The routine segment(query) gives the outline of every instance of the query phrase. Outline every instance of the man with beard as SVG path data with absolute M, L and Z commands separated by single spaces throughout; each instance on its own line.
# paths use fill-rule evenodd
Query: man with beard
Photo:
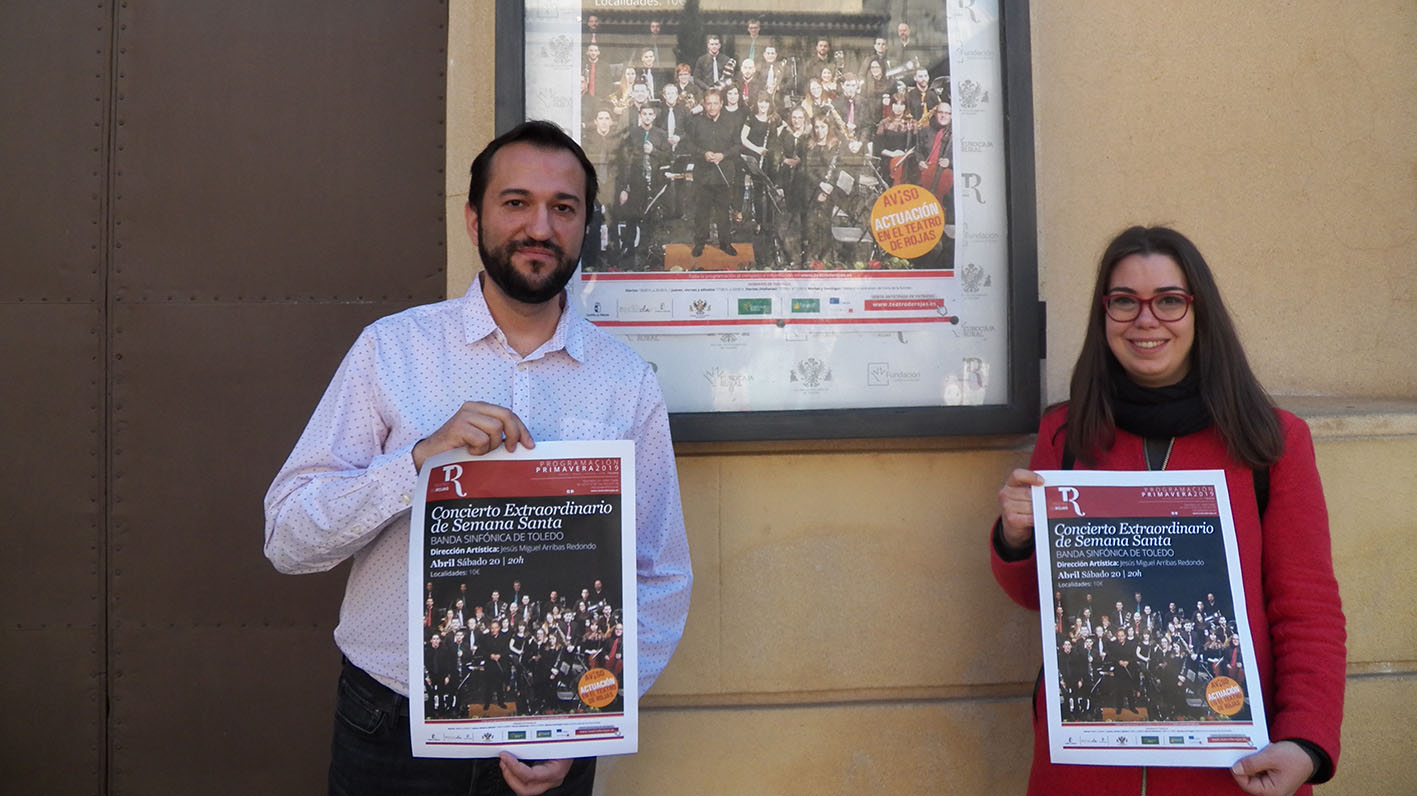
M 584 319 L 563 291 L 576 267 L 598 185 L 595 172 L 577 144 L 552 123 L 532 121 L 519 125 L 491 142 L 473 163 L 464 223 L 485 267 L 464 296 L 387 316 L 366 328 L 344 359 L 296 446 L 266 495 L 265 553 L 279 571 L 292 574 L 326 571 L 353 556 L 335 639 L 345 658 L 338 693 L 328 790 L 343 794 L 408 793 L 467 793 L 481 790 L 590 794 L 596 765 L 591 758 L 525 764 L 506 752 L 497 760 L 443 760 L 412 757 L 409 730 L 408 592 L 410 512 L 418 471 L 430 456 L 453 449 L 478 457 L 500 446 L 510 450 L 547 439 L 623 439 L 635 442 L 639 693 L 643 694 L 662 671 L 682 635 L 692 580 L 665 404 L 651 367 L 626 346 Z
M 887 57 L 889 68 L 904 68 L 908 69 L 920 66 L 920 61 L 915 40 L 912 37 L 912 32 L 908 23 L 900 22 L 897 26 L 897 36 L 890 46 Z
M 906 95 L 907 111 L 911 118 L 922 126 L 927 125 L 935 107 L 943 101 L 942 91 L 933 84 L 927 70 L 922 67 L 914 71 L 914 85 L 908 90 Z

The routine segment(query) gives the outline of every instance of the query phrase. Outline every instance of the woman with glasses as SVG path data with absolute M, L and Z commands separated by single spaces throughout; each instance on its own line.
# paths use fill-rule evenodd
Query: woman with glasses
M 1115 238 L 1104 253 L 1098 270 L 1085 338 L 1072 376 L 1070 400 L 1044 412 L 1029 468 L 1012 471 L 999 492 L 1001 511 L 990 538 L 995 578 L 1016 603 L 1038 610 L 1030 487 L 1044 483 L 1034 470 L 1078 468 L 1111 470 L 1224 469 L 1233 511 L 1249 622 L 1257 660 L 1253 662 L 1263 691 L 1271 744 L 1237 762 L 1233 770 L 1051 764 L 1046 720 L 1035 721 L 1034 751 L 1029 794 L 1195 793 L 1308 794 L 1308 782 L 1327 782 L 1337 761 L 1345 674 L 1345 626 L 1332 566 L 1327 515 L 1309 429 L 1299 417 L 1275 408 L 1251 370 L 1208 265 L 1191 241 L 1172 229 L 1132 227 Z M 1035 694 L 1036 716 L 1047 716 L 1041 694 Z

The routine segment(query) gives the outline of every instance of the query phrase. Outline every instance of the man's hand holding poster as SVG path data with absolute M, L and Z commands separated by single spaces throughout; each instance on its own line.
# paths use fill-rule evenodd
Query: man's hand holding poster
M 410 724 L 414 755 L 429 757 L 493 757 L 506 750 L 521 758 L 566 758 L 635 752 L 637 744 L 634 444 L 628 441 L 540 442 L 535 449 L 501 450 L 475 457 L 460 449 L 429 458 L 422 470 L 412 518 L 409 583 Z

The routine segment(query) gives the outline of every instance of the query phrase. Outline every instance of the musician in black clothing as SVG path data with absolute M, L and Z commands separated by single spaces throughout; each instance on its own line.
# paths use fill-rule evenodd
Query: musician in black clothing
M 835 206 L 834 183 L 840 147 L 835 130 L 827 113 L 821 111 L 812 120 L 812 132 L 803 162 L 803 175 L 808 201 L 807 220 L 803 243 L 804 257 L 809 266 L 818 261 L 825 263 L 837 249 L 831 231 L 831 218 Z
M 773 162 L 775 166 L 776 181 L 782 196 L 784 226 L 796 234 L 799 242 L 794 263 L 790 262 L 785 265 L 805 266 L 804 252 L 806 231 L 806 223 L 811 197 L 815 195 L 815 186 L 810 197 L 808 182 L 804 175 L 804 161 L 812 134 L 807 124 L 805 111 L 799 106 L 789 111 L 787 125 L 779 131 L 775 138 Z
M 444 645 L 445 649 L 450 648 L 453 661 L 447 701 L 451 703 L 448 707 L 456 711 L 469 703 L 475 687 L 474 678 L 477 673 L 478 663 L 475 659 L 476 651 L 469 643 L 468 634 L 462 628 L 454 632 L 451 644 Z
M 743 158 L 750 181 L 750 208 L 749 228 L 755 235 L 755 253 L 761 263 L 765 258 L 765 253 L 772 251 L 762 247 L 777 236 L 774 227 L 776 219 L 775 206 L 778 201 L 774 184 L 770 187 L 772 164 L 769 152 L 775 146 L 778 130 L 782 125 L 775 112 L 772 96 L 765 91 L 760 91 L 752 100 L 751 114 L 746 117 L 740 133 L 740 140 L 744 147 Z
M 1058 657 L 1058 669 L 1060 685 L 1060 707 L 1065 713 L 1064 719 L 1069 721 L 1089 710 L 1089 695 L 1091 680 L 1086 654 L 1080 649 L 1074 650 L 1071 640 L 1066 639 L 1062 642 Z
M 582 76 L 587 80 L 582 92 L 591 97 L 602 100 L 606 99 L 609 95 L 616 76 L 611 65 L 602 60 L 602 54 L 599 45 L 591 44 L 586 47 Z M 583 103 L 588 102 L 584 97 Z
M 763 89 L 774 96 L 775 100 L 782 95 L 788 94 L 794 88 L 789 85 L 788 90 L 783 90 L 784 84 L 788 78 L 783 64 L 778 63 L 778 51 L 775 45 L 769 44 L 763 48 L 762 62 L 755 65 L 755 75 L 762 80 Z
M 917 68 L 914 73 L 914 84 L 907 90 L 906 95 L 907 112 L 917 125 L 924 126 L 930 122 L 930 118 L 936 106 L 945 100 L 943 90 L 932 82 L 928 71 L 924 68 Z
M 443 716 L 450 706 L 454 672 L 454 659 L 451 646 L 446 647 L 442 646 L 442 635 L 433 632 L 425 649 L 425 683 L 430 705 L 430 716 Z
M 721 93 L 714 88 L 703 95 L 704 112 L 694 122 L 691 128 L 691 148 L 694 154 L 693 180 L 696 187 L 694 242 L 692 256 L 697 257 L 702 254 L 709 237 L 711 220 L 716 220 L 718 247 L 730 256 L 738 254 L 732 244 L 733 230 L 731 215 L 733 207 L 730 191 L 732 186 L 741 185 L 737 169 L 741 149 L 740 126 L 731 123 L 724 117 Z
M 656 52 L 651 48 L 644 48 L 639 51 L 639 63 L 637 81 L 645 84 L 651 97 L 655 96 L 666 83 L 672 82 L 672 71 L 664 69 L 658 65 Z
M 501 622 L 494 619 L 491 623 L 489 632 L 478 640 L 479 653 L 485 661 L 485 667 L 482 687 L 483 701 L 482 710 L 487 710 L 494 695 L 499 707 L 505 708 L 505 688 L 508 672 L 507 668 L 509 651 L 508 646 L 509 637 L 501 631 Z
M 1113 707 L 1119 720 L 1124 706 L 1135 712 L 1137 708 L 1137 694 L 1139 683 L 1134 646 L 1128 642 L 1125 629 L 1118 627 L 1115 632 L 1115 639 L 1106 649 L 1106 667 L 1111 677 L 1112 701 Z
M 729 59 L 721 51 L 721 40 L 718 34 L 710 34 L 707 38 L 707 52 L 698 58 L 693 69 L 693 81 L 702 90 L 721 87 L 724 81 L 731 79 L 732 73 L 728 66 Z
M 868 144 L 875 133 L 875 127 L 878 120 L 876 114 L 880 107 L 879 97 L 873 101 L 859 94 L 860 81 L 856 73 L 845 73 L 841 81 L 841 94 L 835 99 L 833 104 L 843 132 L 849 143 Z
M 617 238 L 622 265 L 634 270 L 644 268 L 648 263 L 650 246 L 647 224 L 651 203 L 665 183 L 664 170 L 669 164 L 672 156 L 672 148 L 665 131 L 654 124 L 657 115 L 655 105 L 647 105 L 639 110 L 637 125 L 628 132 L 620 151 L 619 184 L 617 192 Z

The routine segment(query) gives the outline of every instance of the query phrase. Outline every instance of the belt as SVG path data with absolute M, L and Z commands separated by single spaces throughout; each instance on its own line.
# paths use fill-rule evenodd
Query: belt
M 351 686 L 360 691 L 362 696 L 369 700 L 372 704 L 397 716 L 405 717 L 409 715 L 409 699 L 397 693 L 351 662 L 346 658 L 342 658 L 342 675 Z

